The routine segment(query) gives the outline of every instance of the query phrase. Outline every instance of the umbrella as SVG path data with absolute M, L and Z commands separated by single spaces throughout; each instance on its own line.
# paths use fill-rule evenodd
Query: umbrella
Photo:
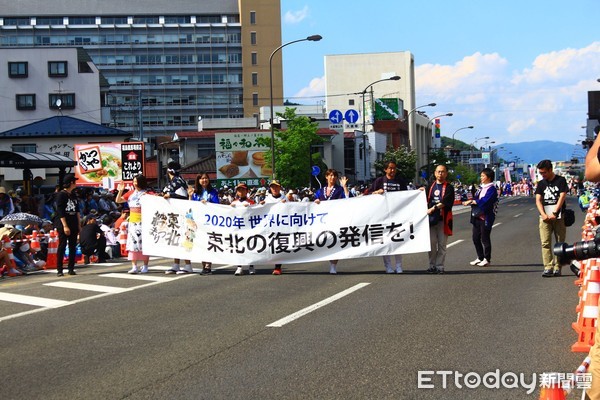
M 41 226 L 43 219 L 38 216 L 32 214 L 19 212 L 20 213 L 13 213 L 8 215 L 4 217 L 0 220 L 0 224 L 9 225 L 21 225 L 25 226 L 31 224 L 37 224 Z

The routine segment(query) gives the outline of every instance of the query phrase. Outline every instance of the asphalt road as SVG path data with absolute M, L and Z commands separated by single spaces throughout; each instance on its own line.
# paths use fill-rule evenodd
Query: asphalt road
M 77 276 L 56 277 L 53 273 L 0 280 L 1 399 L 526 399 L 537 399 L 540 374 L 546 372 L 573 373 L 586 354 L 570 352 L 576 336 L 570 325 L 575 321 L 578 297 L 573 275 L 567 269 L 561 278 L 543 278 L 537 227 L 537 216 L 532 198 L 503 200 L 492 235 L 493 248 L 492 265 L 483 269 L 468 264 L 475 256 L 467 213 L 457 212 L 444 275 L 427 275 L 427 254 L 404 255 L 404 275 L 385 275 L 381 257 L 339 261 L 337 276 L 329 275 L 327 262 L 284 266 L 284 275 L 271 276 L 271 266 L 257 266 L 257 275 L 233 277 L 234 267 L 219 269 L 212 276 L 163 274 L 171 260 L 154 259 L 150 275 L 127 276 L 128 263 L 79 268 Z M 535 392 L 517 383 L 515 388 L 487 388 L 482 384 L 469 389 L 456 373 L 482 377 L 487 373 L 523 375 L 528 386 L 535 376 Z M 582 213 L 568 233 L 569 243 L 579 239 Z M 268 326 L 308 307 L 305 314 L 278 327 Z M 341 293 L 347 294 L 319 307 L 319 303 Z M 11 295 L 21 295 L 20 300 L 40 305 L 19 304 Z M 434 388 L 419 388 L 419 370 L 423 384 Z M 448 374 L 445 387 L 442 374 Z

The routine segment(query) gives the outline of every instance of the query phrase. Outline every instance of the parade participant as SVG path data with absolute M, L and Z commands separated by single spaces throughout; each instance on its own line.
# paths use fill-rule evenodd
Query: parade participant
M 11 197 L 6 192 L 6 191 L 5 187 L 1 186 L 0 187 L 0 218 L 1 218 L 7 215 L 14 213 L 15 209 L 14 204 Z
M 260 204 L 264 204 L 268 203 L 271 204 L 280 202 L 284 203 L 288 200 L 286 196 L 281 192 L 281 186 L 278 180 L 272 180 L 269 186 L 269 192 L 265 198 Z M 274 269 L 272 273 L 274 275 L 281 275 L 282 271 L 282 264 L 276 264 Z
M 476 192 L 473 199 L 463 202 L 463 205 L 470 205 L 472 208 L 470 221 L 473 226 L 472 231 L 472 238 L 477 254 L 477 258 L 469 263 L 472 265 L 482 267 L 488 266 L 491 261 L 491 252 L 492 248 L 491 241 L 491 232 L 495 217 L 498 200 L 498 193 L 494 184 L 494 171 L 489 168 L 484 168 L 480 174 L 481 187 Z
M 207 173 L 201 173 L 196 176 L 195 182 L 195 186 L 188 189 L 189 200 L 195 201 L 199 201 L 205 204 L 208 203 L 220 204 L 218 192 L 210 183 L 210 179 Z M 212 273 L 212 263 L 204 261 L 202 262 L 203 268 L 201 274 L 207 275 Z
M 233 207 L 247 207 L 256 203 L 248 197 L 248 187 L 246 183 L 242 182 L 236 186 L 236 196 L 234 200 L 229 204 Z M 234 275 L 239 276 L 243 275 L 243 269 L 241 265 L 238 265 Z M 249 275 L 255 275 L 255 269 L 253 265 L 249 265 Z
M 74 269 L 75 263 L 76 249 L 81 217 L 78 210 L 78 201 L 77 197 L 73 192 L 76 187 L 77 179 L 74 174 L 67 174 L 64 178 L 62 184 L 62 190 L 56 194 L 56 214 L 54 223 L 59 235 L 59 240 L 57 252 L 57 276 L 63 276 L 63 261 L 67 244 L 69 248 L 68 263 L 68 275 L 77 275 Z
M 163 188 L 162 195 L 165 199 L 189 199 L 188 186 L 185 180 L 179 173 L 181 166 L 178 162 L 172 161 L 168 163 L 167 171 L 168 179 L 168 184 Z M 193 269 L 190 260 L 184 260 L 185 263 L 183 268 L 180 268 L 180 259 L 175 258 L 172 267 L 164 273 L 168 274 L 174 274 L 179 272 L 186 273 L 193 273 Z
M 393 161 L 388 161 L 384 166 L 385 175 L 377 178 L 373 182 L 369 190 L 369 194 L 385 194 L 383 193 L 407 190 L 407 185 L 400 177 L 396 178 L 397 168 L 397 164 Z M 392 266 L 391 261 L 391 256 L 383 256 L 384 266 L 387 274 L 395 273 L 399 274 L 403 273 L 402 264 L 402 255 L 398 253 L 395 257 L 395 270 Z
M 452 209 L 455 197 L 453 185 L 447 182 L 448 170 L 446 165 L 438 165 L 434 171 L 435 181 L 428 185 L 425 191 L 427 196 L 428 208 L 427 212 L 430 222 L 430 240 L 431 250 L 429 253 L 429 268 L 426 272 L 443 274 L 445 261 L 448 236 L 452 235 L 453 220 L 452 217 Z
M 338 178 L 338 172 L 334 169 L 328 169 L 325 173 L 325 178 L 327 182 L 327 186 L 318 190 L 315 196 L 315 203 L 318 204 L 322 201 L 334 200 L 339 199 L 349 198 L 349 191 L 347 185 L 348 179 L 343 175 L 339 180 L 341 184 L 337 184 Z M 337 274 L 337 264 L 339 260 L 330 260 L 330 274 Z
M 147 180 L 144 175 L 140 174 L 133 178 L 133 186 L 134 190 L 129 191 L 123 196 L 124 186 L 123 182 L 119 183 L 117 196 L 115 200 L 118 203 L 122 203 L 127 202 L 129 206 L 129 218 L 127 226 L 127 238 L 126 249 L 128 252 L 128 258 L 131 262 L 132 268 L 127 272 L 131 274 L 142 273 L 146 273 L 150 270 L 148 269 L 149 257 L 143 254 L 142 236 L 141 203 L 142 197 L 147 194 Z M 141 270 L 138 270 L 138 260 L 143 262 Z
M 81 251 L 84 257 L 84 264 L 90 264 L 90 257 L 95 254 L 98 256 L 98 263 L 105 263 L 107 258 L 110 258 L 106 253 L 106 237 L 98 224 L 95 215 L 91 214 L 84 218 L 84 224 L 81 229 L 79 238 L 80 242 Z
M 557 257 L 553 254 L 552 247 L 552 237 L 554 236 L 556 242 L 564 242 L 566 235 L 566 227 L 563 216 L 563 213 L 566 206 L 566 196 L 568 191 L 568 187 L 565 177 L 554 174 L 551 160 L 542 160 L 537 164 L 538 171 L 543 179 L 538 182 L 535 192 L 536 203 L 537 209 L 540 215 L 539 224 L 539 233 L 541 242 L 542 256 L 544 266 L 543 277 L 561 276 L 561 266 Z

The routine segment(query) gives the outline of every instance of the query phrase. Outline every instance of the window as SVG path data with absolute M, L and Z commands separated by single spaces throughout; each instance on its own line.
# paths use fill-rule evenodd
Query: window
M 256 13 L 255 11 L 251 11 L 250 14 L 250 23 L 251 25 L 255 25 L 256 23 Z
M 355 102 L 354 99 L 349 99 L 349 106 L 354 106 Z
M 256 65 L 258 64 L 257 61 L 257 54 L 256 52 L 252 52 L 251 55 L 251 61 L 252 65 Z
M 37 17 L 36 20 L 36 25 L 63 25 L 63 21 L 64 22 L 62 17 L 58 18 L 54 17 Z
M 27 17 L 20 17 L 18 18 L 4 18 L 4 26 L 23 26 L 30 25 L 30 19 Z
M 15 144 L 11 146 L 11 150 L 14 152 L 32 153 L 36 153 L 37 151 L 37 145 L 35 144 Z
M 65 77 L 68 75 L 67 62 L 65 61 L 49 61 L 48 64 L 48 73 L 49 77 Z
M 159 22 L 159 17 L 157 16 L 134 16 L 133 19 L 133 24 L 158 24 Z
M 12 78 L 26 78 L 28 75 L 28 63 L 26 62 L 10 62 L 8 63 L 9 67 L 9 77 Z
M 254 93 L 252 94 L 253 106 L 258 106 L 258 93 Z
M 254 86 L 258 86 L 258 73 L 252 73 L 252 85 Z
M 58 110 L 63 109 L 75 109 L 75 93 L 61 93 L 59 94 L 49 94 L 49 108 Z M 60 103 L 57 102 L 60 100 Z
M 252 45 L 256 45 L 257 43 L 257 33 L 255 32 L 251 32 L 251 43 Z
M 110 17 L 106 16 L 108 17 L 101 17 L 101 23 L 104 24 L 128 24 L 127 17 L 120 17 L 116 16 L 114 17 Z
M 82 16 L 72 16 L 70 17 L 69 18 L 69 25 L 95 25 L 96 23 L 96 17 Z
M 36 108 L 35 94 L 17 94 L 16 97 L 16 106 L 17 110 L 35 110 Z

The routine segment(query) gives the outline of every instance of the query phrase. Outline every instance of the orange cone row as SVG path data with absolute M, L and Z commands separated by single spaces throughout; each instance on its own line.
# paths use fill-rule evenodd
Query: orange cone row
M 57 257 L 58 249 L 58 235 L 56 229 L 51 231 L 49 235 L 48 248 L 46 263 L 44 267 L 45 270 L 52 269 L 56 269 L 57 267 L 58 255 Z

